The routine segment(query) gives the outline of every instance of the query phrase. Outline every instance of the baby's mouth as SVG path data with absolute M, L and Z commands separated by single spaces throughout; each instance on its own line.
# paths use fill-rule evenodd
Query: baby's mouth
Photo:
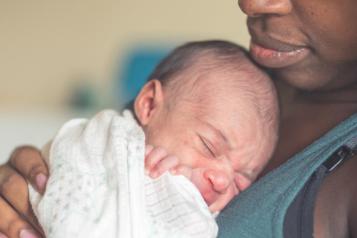
M 217 199 L 218 195 L 216 192 L 211 189 L 207 188 L 206 188 L 203 190 L 199 189 L 202 196 L 207 205 L 209 206 L 214 203 Z

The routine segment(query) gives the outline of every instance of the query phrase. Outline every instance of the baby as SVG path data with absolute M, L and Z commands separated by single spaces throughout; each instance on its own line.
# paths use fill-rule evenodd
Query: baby
M 278 108 L 275 90 L 270 78 L 252 63 L 241 48 L 233 43 L 222 41 L 191 42 L 177 48 L 158 65 L 136 98 L 134 104 L 134 118 L 128 110 L 121 116 L 112 111 L 104 111 L 90 120 L 79 119 L 73 120 L 64 125 L 50 145 L 49 150 L 44 153 L 48 160 L 51 175 L 43 197 L 31 190 L 31 202 L 47 237 L 216 237 L 217 229 L 212 213 L 220 211 L 236 195 L 251 185 L 272 155 L 277 140 L 278 122 Z M 144 175 L 144 166 L 148 175 Z

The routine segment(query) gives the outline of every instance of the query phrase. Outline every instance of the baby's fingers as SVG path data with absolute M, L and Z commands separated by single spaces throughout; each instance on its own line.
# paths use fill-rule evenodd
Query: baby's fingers
M 152 148 L 150 152 L 146 154 L 145 161 L 145 167 L 146 171 L 150 174 L 150 173 L 155 167 L 159 162 L 161 160 L 168 155 L 167 151 L 164 149 L 160 147 L 154 147 L 156 148 Z
M 156 178 L 160 176 L 167 171 L 174 168 L 178 165 L 179 162 L 177 157 L 172 155 L 170 155 L 165 157 L 157 163 L 153 170 L 149 173 L 152 178 Z
M 145 152 L 145 157 L 149 155 L 152 151 L 154 148 L 152 145 L 146 145 Z
M 182 175 L 189 179 L 191 179 L 192 173 L 192 168 L 189 167 L 185 165 L 177 165 L 177 166 L 171 169 L 170 170 L 171 174 L 176 175 Z

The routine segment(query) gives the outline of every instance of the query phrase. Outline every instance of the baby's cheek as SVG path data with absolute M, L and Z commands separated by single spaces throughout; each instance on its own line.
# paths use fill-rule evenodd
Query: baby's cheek
M 239 191 L 233 187 L 232 187 L 224 194 L 219 195 L 217 199 L 213 203 L 209 205 L 210 210 L 213 212 L 220 212 L 235 196 L 239 194 Z
M 252 183 L 252 180 L 246 176 L 245 176 L 241 174 L 237 173 L 236 175 L 235 173 L 234 181 L 235 185 L 237 189 L 237 190 L 242 191 L 246 190 Z

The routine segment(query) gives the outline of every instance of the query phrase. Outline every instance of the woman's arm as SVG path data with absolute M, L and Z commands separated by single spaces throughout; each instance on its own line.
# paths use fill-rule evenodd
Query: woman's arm
M 43 193 L 45 189 L 48 175 L 48 170 L 46 165 L 39 150 L 33 147 L 28 146 L 24 146 L 16 149 L 12 154 L 8 163 L 0 167 L 0 238 L 2 238 L 1 233 L 9 238 L 28 238 L 41 237 L 42 232 L 33 213 L 29 200 L 27 180 L 38 192 Z

